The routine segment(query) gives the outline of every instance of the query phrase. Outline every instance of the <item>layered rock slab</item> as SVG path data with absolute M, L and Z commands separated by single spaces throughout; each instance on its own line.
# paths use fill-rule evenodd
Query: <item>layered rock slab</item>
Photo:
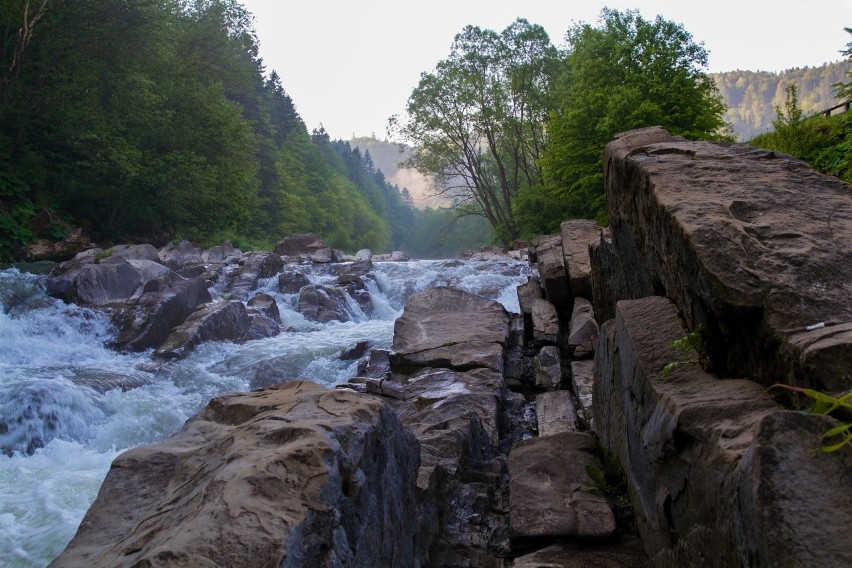
M 291 382 L 275 388 L 215 398 L 177 434 L 163 443 L 133 449 L 116 458 L 98 495 L 69 546 L 50 566 L 228 566 L 232 567 L 413 566 L 422 564 L 425 555 L 414 548 L 417 519 L 415 482 L 419 461 L 419 445 L 380 400 L 342 391 L 332 391 L 308 382 Z
M 654 297 L 617 303 L 616 317 L 602 327 L 595 359 L 594 424 L 603 445 L 614 453 L 626 470 L 635 518 L 648 554 L 657 566 L 803 566 L 846 565 L 852 562 L 852 553 L 841 544 L 852 521 L 852 511 L 846 505 L 852 486 L 852 452 L 816 455 L 821 435 L 837 421 L 784 410 L 756 382 L 740 379 L 719 380 L 694 364 L 683 364 L 667 375 L 662 370 L 670 362 L 684 360 L 685 355 L 668 344 L 686 334 L 674 305 L 664 298 Z
M 723 145 L 682 140 L 657 127 L 621 133 L 605 151 L 605 183 L 609 202 L 613 253 L 605 256 L 621 270 L 609 272 L 615 300 L 661 294 L 672 299 L 684 315 L 691 330 L 702 323 L 710 334 L 713 362 L 731 375 L 750 376 L 767 383 L 785 382 L 835 391 L 852 389 L 852 331 L 837 329 L 831 341 L 823 341 L 824 332 L 852 322 L 852 185 L 816 172 L 803 162 L 792 157 L 740 144 Z M 824 324 L 824 329 L 807 330 L 815 324 Z
M 411 372 L 423 367 L 444 367 L 463 371 L 483 367 L 502 372 L 504 368 L 506 344 L 509 331 L 510 317 L 501 304 L 461 290 L 443 287 L 438 287 L 413 295 L 406 304 L 402 316 L 395 320 L 392 359 L 395 372 Z

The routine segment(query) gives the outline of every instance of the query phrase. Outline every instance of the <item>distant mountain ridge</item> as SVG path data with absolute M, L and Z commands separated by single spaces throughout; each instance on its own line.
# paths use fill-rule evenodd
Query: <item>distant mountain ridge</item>
M 833 84 L 849 81 L 849 73 L 852 69 L 852 62 L 845 60 L 816 67 L 794 68 L 778 73 L 759 71 L 744 71 L 740 70 L 710 74 L 729 108 L 725 116 L 726 122 L 730 123 L 738 140 L 747 141 L 762 133 L 772 130 L 772 121 L 776 118 L 775 107 L 784 105 L 786 86 L 792 82 L 796 85 L 799 105 L 806 117 L 844 101 L 836 100 Z

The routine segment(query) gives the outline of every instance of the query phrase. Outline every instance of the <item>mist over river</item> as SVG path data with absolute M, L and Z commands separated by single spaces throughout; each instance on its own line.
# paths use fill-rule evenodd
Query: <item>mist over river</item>
M 346 303 L 352 321 L 322 324 L 309 321 L 297 311 L 298 295 L 277 292 L 277 278 L 266 279 L 251 296 L 265 292 L 275 298 L 282 319 L 281 335 L 239 344 L 224 342 L 203 343 L 184 360 L 167 364 L 152 359 L 151 353 L 119 353 L 106 347 L 116 335 L 108 316 L 96 310 L 74 306 L 44 295 L 46 277 L 8 269 L 0 272 L 0 567 L 44 567 L 66 547 L 97 492 L 114 458 L 126 449 L 167 439 L 214 396 L 229 392 L 250 390 L 301 377 L 333 388 L 356 375 L 358 362 L 340 360 L 340 352 L 366 340 L 374 348 L 390 349 L 394 323 L 409 296 L 432 286 L 452 286 L 499 301 L 510 311 L 519 312 L 516 286 L 526 281 L 529 270 L 527 262 L 451 260 L 447 261 L 377 262 L 364 278 L 374 306 L 369 318 L 354 300 Z M 291 265 L 306 275 L 312 284 L 333 284 L 339 265 Z M 215 299 L 219 290 L 209 289 Z

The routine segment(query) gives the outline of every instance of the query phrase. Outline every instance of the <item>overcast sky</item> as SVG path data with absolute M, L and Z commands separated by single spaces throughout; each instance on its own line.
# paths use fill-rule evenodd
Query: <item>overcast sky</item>
M 260 42 L 260 52 L 268 70 L 276 70 L 309 130 L 322 124 L 333 138 L 349 139 L 352 135 L 385 137 L 388 116 L 404 113 L 405 104 L 422 71 L 431 71 L 438 61 L 447 57 L 453 37 L 468 23 L 500 32 L 520 16 L 545 28 L 554 44 L 562 46 L 565 32 L 573 22 L 596 22 L 602 6 L 618 9 L 638 8 L 647 20 L 659 14 L 680 24 L 709 50 L 709 71 L 752 70 L 777 71 L 793 67 L 815 66 L 842 59 L 840 52 L 851 38 L 843 27 L 852 27 L 852 0 L 610 0 L 606 2 L 594 0 L 338 0 L 242 0 L 245 7 L 256 16 L 255 25 Z

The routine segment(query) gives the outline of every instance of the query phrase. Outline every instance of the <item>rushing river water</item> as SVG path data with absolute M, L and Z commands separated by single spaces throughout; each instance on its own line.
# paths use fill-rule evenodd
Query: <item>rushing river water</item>
M 256 293 L 265 292 L 276 298 L 284 331 L 275 337 L 243 343 L 212 342 L 201 345 L 185 360 L 160 368 L 152 363 L 151 353 L 129 354 L 116 352 L 104 347 L 115 335 L 107 316 L 44 296 L 44 277 L 8 269 L 0 274 L 0 449 L 0 566 L 43 567 L 63 550 L 95 496 L 114 458 L 126 449 L 163 440 L 174 433 L 213 397 L 226 392 L 250 390 L 280 381 L 281 377 L 309 379 L 328 386 L 340 384 L 356 374 L 357 361 L 341 361 L 340 352 L 366 339 L 374 348 L 391 348 L 394 321 L 409 295 L 433 286 L 453 286 L 500 301 L 510 311 L 519 312 L 515 287 L 526 281 L 528 266 L 524 261 L 448 261 L 379 262 L 365 279 L 375 308 L 368 319 L 353 300 L 348 306 L 353 322 L 320 324 L 306 320 L 296 309 L 298 294 L 286 295 L 276 292 L 277 278 L 267 279 Z M 332 266 L 298 266 L 314 284 L 333 284 L 336 277 Z

